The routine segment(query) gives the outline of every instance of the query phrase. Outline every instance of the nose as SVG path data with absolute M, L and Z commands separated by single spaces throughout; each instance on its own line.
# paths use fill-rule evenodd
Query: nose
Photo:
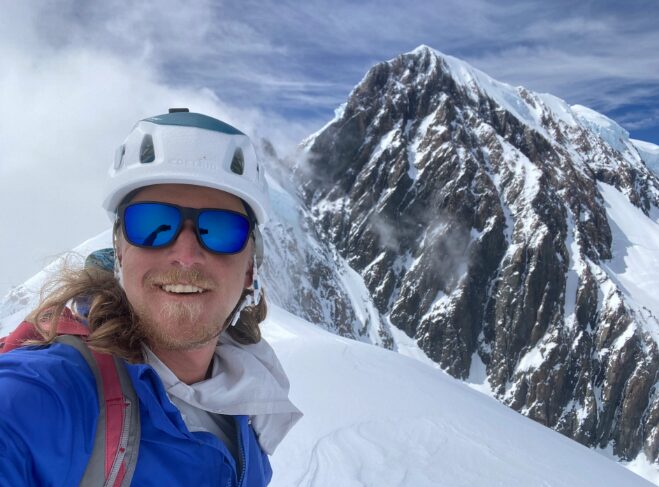
M 177 264 L 184 267 L 189 267 L 195 264 L 201 263 L 204 259 L 204 250 L 198 241 L 192 220 L 186 220 L 183 224 L 183 228 L 172 245 L 168 247 L 168 255 L 173 263 Z

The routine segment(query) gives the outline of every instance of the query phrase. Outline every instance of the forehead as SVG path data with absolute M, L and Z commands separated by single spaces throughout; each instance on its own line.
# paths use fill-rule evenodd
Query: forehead
M 156 201 L 170 203 L 182 206 L 196 208 L 217 208 L 228 209 L 245 213 L 245 209 L 240 199 L 234 195 L 217 189 L 199 186 L 180 184 L 159 184 L 142 188 L 131 198 L 130 202 L 149 201 Z

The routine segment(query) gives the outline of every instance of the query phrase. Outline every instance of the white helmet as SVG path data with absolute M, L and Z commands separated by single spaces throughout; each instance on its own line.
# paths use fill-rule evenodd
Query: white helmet
M 191 113 L 186 109 L 170 109 L 169 113 L 145 119 L 138 122 L 116 153 L 114 163 L 109 172 L 109 182 L 106 187 L 103 206 L 112 220 L 116 218 L 116 210 L 125 197 L 138 188 L 156 184 L 173 183 L 197 185 L 222 190 L 239 197 L 247 203 L 255 216 L 259 225 L 268 220 L 269 208 L 268 190 L 263 167 L 259 162 L 250 139 L 234 127 L 214 118 L 199 113 Z

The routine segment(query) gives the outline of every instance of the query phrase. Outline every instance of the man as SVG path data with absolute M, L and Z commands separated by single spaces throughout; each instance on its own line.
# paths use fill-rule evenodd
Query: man
M 268 457 L 301 415 L 288 398 L 288 381 L 272 349 L 261 339 L 259 324 L 265 317 L 265 302 L 257 275 L 263 251 L 258 225 L 266 221 L 269 209 L 266 180 L 249 139 L 238 130 L 216 119 L 182 109 L 140 121 L 117 152 L 103 204 L 114 223 L 114 274 L 94 267 L 67 269 L 48 288 L 49 294 L 23 325 L 39 332 L 39 338 L 0 356 L 0 485 L 186 485 L 259 486 L 268 484 L 272 475 Z M 119 409 L 108 389 L 121 386 Z M 67 334 L 87 335 L 83 346 L 73 338 Z

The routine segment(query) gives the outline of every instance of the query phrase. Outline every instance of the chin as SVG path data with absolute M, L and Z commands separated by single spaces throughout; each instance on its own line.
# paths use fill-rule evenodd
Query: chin
M 209 317 L 204 311 L 204 307 L 199 303 L 186 303 L 168 302 L 158 310 L 144 309 L 138 313 L 142 330 L 148 344 L 153 347 L 170 350 L 189 350 L 202 347 L 213 341 L 217 342 L 218 337 L 222 330 L 226 319 Z

